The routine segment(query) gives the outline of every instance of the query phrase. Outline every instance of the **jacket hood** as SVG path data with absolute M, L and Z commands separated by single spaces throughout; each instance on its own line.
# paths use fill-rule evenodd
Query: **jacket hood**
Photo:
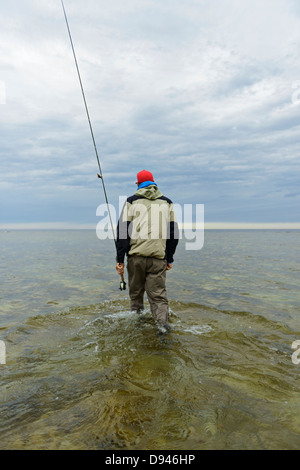
M 163 195 L 156 185 L 150 185 L 146 187 L 138 189 L 135 193 L 135 195 L 142 196 L 148 199 L 153 200 L 162 197 Z

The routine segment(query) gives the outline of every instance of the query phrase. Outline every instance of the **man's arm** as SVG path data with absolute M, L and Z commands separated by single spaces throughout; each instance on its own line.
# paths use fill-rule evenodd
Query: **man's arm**
M 118 223 L 117 228 L 117 232 L 116 247 L 117 253 L 116 260 L 118 264 L 123 264 L 125 256 L 128 252 L 130 248 L 130 241 L 129 232 L 128 228 L 130 223 L 127 216 L 128 210 L 128 202 L 126 202 L 122 210 Z
M 171 205 L 170 212 L 169 231 L 168 238 L 166 242 L 166 258 L 167 262 L 171 267 L 168 269 L 171 269 L 174 258 L 173 257 L 175 253 L 178 243 L 179 237 L 179 233 L 178 224 L 176 220 L 173 205 Z
M 124 263 L 118 263 L 117 261 L 116 268 L 116 269 L 119 275 L 125 274 L 124 273 Z

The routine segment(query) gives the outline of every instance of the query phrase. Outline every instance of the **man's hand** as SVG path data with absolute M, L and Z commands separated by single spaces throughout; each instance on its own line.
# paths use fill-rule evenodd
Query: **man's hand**
M 125 274 L 124 273 L 124 263 L 117 263 L 116 265 L 116 269 L 119 275 Z
M 170 264 L 168 263 L 166 267 L 166 270 L 168 270 L 172 269 L 172 264 Z

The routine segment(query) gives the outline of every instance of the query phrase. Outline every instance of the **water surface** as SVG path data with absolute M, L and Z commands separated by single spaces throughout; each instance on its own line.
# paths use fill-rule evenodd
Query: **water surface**
M 128 293 L 119 291 L 113 242 L 98 240 L 94 231 L 23 231 L 0 232 L 0 340 L 5 341 L 7 353 L 6 366 L 1 366 L 0 407 L 1 449 L 238 449 L 298 449 L 300 444 L 299 365 L 292 364 L 292 342 L 300 338 L 299 314 L 300 310 L 300 268 L 295 254 L 299 251 L 300 231 L 279 231 L 206 231 L 203 250 L 185 252 L 183 239 L 179 245 L 173 270 L 168 273 L 168 290 L 171 312 L 171 332 L 163 336 L 158 333 L 147 304 L 144 314 L 138 316 L 130 311 Z

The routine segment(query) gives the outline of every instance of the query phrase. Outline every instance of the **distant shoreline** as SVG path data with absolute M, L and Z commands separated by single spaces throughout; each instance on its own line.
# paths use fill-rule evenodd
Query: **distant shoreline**
M 243 223 L 236 222 L 232 223 L 228 222 L 208 222 L 204 223 L 204 230 L 300 230 L 300 223 Z M 54 223 L 50 222 L 48 223 L 14 223 L 0 224 L 0 231 L 27 230 L 96 230 L 97 226 L 97 223 L 93 224 L 59 223 Z M 187 230 L 202 230 L 203 226 L 195 226 L 195 224 L 187 224 L 183 225 L 180 225 L 180 229 Z

